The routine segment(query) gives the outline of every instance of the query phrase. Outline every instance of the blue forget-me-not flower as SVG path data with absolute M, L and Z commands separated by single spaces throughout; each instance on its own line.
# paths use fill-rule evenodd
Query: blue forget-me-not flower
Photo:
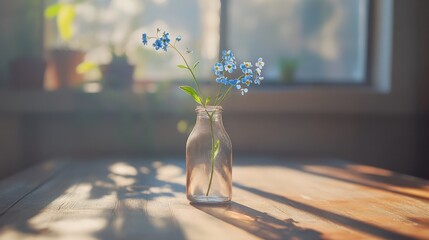
M 212 70 L 215 74 L 215 75 L 219 76 L 223 74 L 223 69 L 224 71 L 223 65 L 220 63 L 216 63 L 212 69 Z
M 147 35 L 148 34 L 144 33 L 142 35 L 142 43 L 145 45 L 147 45 L 148 41 Z
M 264 80 L 264 77 L 260 76 L 257 76 L 254 81 L 255 84 L 260 85 L 262 80 Z
M 259 57 L 258 62 L 255 63 L 255 66 L 260 69 L 262 69 L 264 67 L 265 63 L 264 63 L 262 58 L 260 58 Z
M 229 72 L 230 73 L 232 73 L 236 68 L 236 64 L 234 62 L 230 61 L 226 61 L 224 66 L 225 70 Z
M 243 62 L 240 66 L 240 67 L 242 70 L 247 69 L 252 67 L 252 66 L 251 62 Z
M 243 70 L 244 75 L 244 79 L 249 79 L 253 77 L 253 71 L 251 69 L 247 69 L 247 68 Z

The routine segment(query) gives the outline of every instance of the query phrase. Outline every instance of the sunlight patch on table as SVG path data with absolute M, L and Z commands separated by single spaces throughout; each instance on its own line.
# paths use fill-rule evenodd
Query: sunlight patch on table
M 112 173 L 119 175 L 132 176 L 136 176 L 138 173 L 137 169 L 134 167 L 126 163 L 122 162 L 118 162 L 110 166 L 109 169 Z

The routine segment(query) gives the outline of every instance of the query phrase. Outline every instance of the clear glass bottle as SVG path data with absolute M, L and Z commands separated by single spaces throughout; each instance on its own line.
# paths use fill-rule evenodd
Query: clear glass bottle
M 186 191 L 187 197 L 191 202 L 200 203 L 221 203 L 230 201 L 232 194 L 232 143 L 223 125 L 222 118 L 222 107 L 218 106 L 206 106 L 206 108 L 199 106 L 196 108 L 197 118 L 196 123 L 187 141 L 186 148 L 186 170 L 187 176 Z

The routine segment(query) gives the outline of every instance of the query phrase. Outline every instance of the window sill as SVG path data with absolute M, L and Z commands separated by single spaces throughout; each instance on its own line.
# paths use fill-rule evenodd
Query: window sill
M 226 110 L 235 114 L 251 114 L 255 113 L 274 114 L 369 114 L 373 115 L 382 114 L 412 114 L 414 111 L 412 99 L 403 94 L 380 92 L 368 86 L 326 86 L 322 87 L 306 86 L 297 86 L 295 87 L 268 87 L 257 89 L 253 89 L 244 97 L 238 94 L 232 94 L 223 105 Z M 110 112 L 121 111 L 149 111 L 153 113 L 177 114 L 193 112 L 195 105 L 189 98 L 173 87 L 160 93 L 138 93 L 128 90 L 106 90 L 96 93 L 89 93 L 73 90 L 45 91 L 39 90 L 0 90 L 0 113 L 64 113 L 78 111 Z

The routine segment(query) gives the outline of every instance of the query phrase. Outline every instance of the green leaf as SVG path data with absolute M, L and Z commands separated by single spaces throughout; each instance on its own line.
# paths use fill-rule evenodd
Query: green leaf
M 76 11 L 74 6 L 70 4 L 62 4 L 62 5 L 59 10 L 57 20 L 57 26 L 59 30 L 60 36 L 64 41 L 68 41 L 72 38 L 74 34 L 73 23 L 76 15 Z
M 84 74 L 89 72 L 97 68 L 99 66 L 95 63 L 87 61 L 82 61 L 76 68 L 76 72 L 80 74 Z
M 213 156 L 213 159 L 215 159 L 219 152 L 220 140 L 218 139 L 215 144 L 214 147 L 213 154 L 214 152 Z
M 190 95 L 197 103 L 203 105 L 201 98 L 200 98 L 195 89 L 189 86 L 180 86 L 180 90 L 181 89 L 186 93 Z
M 53 4 L 47 7 L 44 11 L 44 15 L 46 19 L 51 19 L 57 16 L 59 12 L 62 5 L 63 4 L 58 3 L 57 4 Z
M 207 97 L 205 103 L 205 105 L 208 105 L 210 103 L 211 99 L 210 97 Z
M 189 68 L 183 65 L 177 65 L 177 67 L 185 69 L 187 69 Z
M 199 62 L 198 60 L 193 66 L 192 69 L 194 69 L 198 66 Z

